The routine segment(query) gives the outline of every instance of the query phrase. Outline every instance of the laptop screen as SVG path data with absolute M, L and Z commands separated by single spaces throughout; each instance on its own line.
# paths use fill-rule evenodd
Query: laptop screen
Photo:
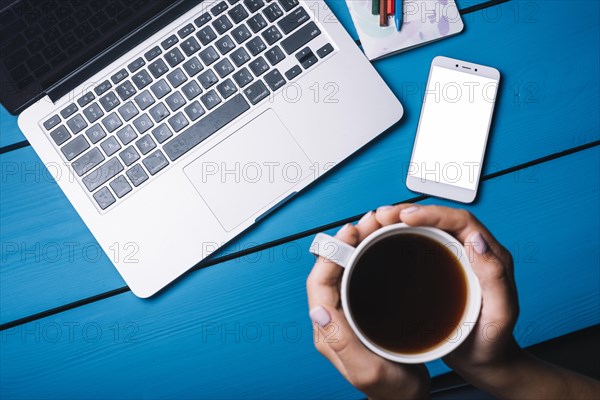
M 108 48 L 113 44 L 178 1 L 172 0 L 0 0 L 0 101 L 9 111 L 14 112 L 37 97 L 72 72 Z

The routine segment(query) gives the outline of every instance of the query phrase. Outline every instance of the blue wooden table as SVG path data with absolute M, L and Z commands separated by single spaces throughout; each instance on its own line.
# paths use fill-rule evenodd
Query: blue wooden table
M 373 63 L 406 108 L 403 120 L 358 154 L 223 249 L 205 268 L 197 268 L 158 296 L 143 301 L 131 293 L 54 181 L 53 170 L 44 166 L 18 130 L 15 117 L 0 109 L 0 262 L 0 398 L 156 398 L 357 398 L 361 397 L 313 347 L 304 283 L 315 259 L 306 251 L 313 235 L 319 231 L 333 229 L 380 205 L 413 200 L 423 203 L 454 204 L 408 192 L 404 183 L 429 67 L 434 56 L 443 55 L 498 67 L 502 80 L 479 196 L 469 207 L 513 254 L 522 312 L 514 334 L 522 345 L 528 346 L 600 323 L 600 205 L 599 1 L 555 1 L 458 1 L 467 28 L 458 36 Z M 357 39 L 344 1 L 327 1 L 345 28 Z M 449 371 L 440 361 L 429 364 L 433 376 Z

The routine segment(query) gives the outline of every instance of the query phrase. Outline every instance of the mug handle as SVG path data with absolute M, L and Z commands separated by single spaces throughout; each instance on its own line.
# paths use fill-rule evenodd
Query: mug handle
M 314 239 L 310 246 L 309 251 L 316 256 L 320 256 L 345 268 L 356 249 L 356 248 L 332 236 L 322 233 L 318 233 Z

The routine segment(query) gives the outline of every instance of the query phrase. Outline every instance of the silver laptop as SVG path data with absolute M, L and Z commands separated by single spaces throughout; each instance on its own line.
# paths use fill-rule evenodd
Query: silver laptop
M 404 112 L 400 104 L 323 1 L 271 0 L 176 1 L 118 0 L 86 1 L 2 0 L 3 21 L 12 20 L 15 24 L 3 27 L 1 79 L 2 85 L 1 102 L 14 114 L 20 113 L 19 126 L 43 162 L 51 167 L 59 185 L 134 293 L 141 298 L 151 296 L 277 207 L 399 120 Z

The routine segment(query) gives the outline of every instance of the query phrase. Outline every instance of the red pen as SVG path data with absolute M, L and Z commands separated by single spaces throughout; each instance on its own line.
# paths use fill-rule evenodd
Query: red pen
M 393 0 L 387 0 L 387 14 L 390 15 L 394 15 L 395 9 L 395 1 Z

